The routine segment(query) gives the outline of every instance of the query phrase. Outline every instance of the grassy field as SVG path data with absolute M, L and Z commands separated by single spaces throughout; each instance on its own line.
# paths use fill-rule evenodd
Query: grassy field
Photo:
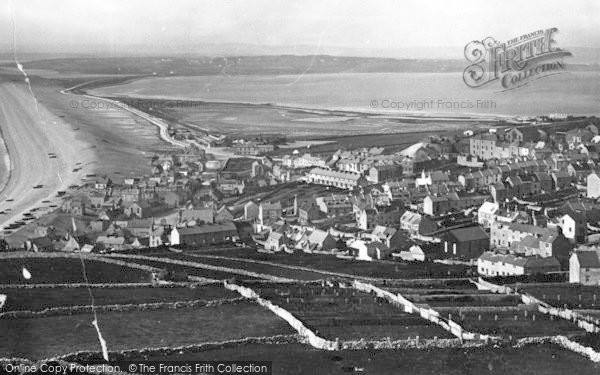
M 190 309 L 149 311 L 99 314 L 98 319 L 103 336 L 107 341 L 109 350 L 119 350 L 149 347 L 167 347 L 197 344 L 205 342 L 222 341 L 242 338 L 250 336 L 268 336 L 294 333 L 287 323 L 265 309 L 255 304 L 245 304 L 227 305 Z M 96 351 L 100 349 L 97 336 L 91 324 L 93 315 L 77 315 L 30 319 L 0 319 L 0 330 L 3 338 L 0 342 L 0 357 L 22 357 L 32 359 L 41 359 L 77 351 Z
M 262 297 L 267 299 L 289 311 L 317 333 L 329 339 L 339 338 L 343 340 L 350 340 L 364 338 L 370 340 L 378 340 L 388 338 L 395 340 L 407 339 L 411 337 L 431 338 L 435 337 L 448 338 L 453 337 L 441 328 L 415 315 L 405 313 L 400 309 L 377 297 L 351 289 L 332 287 L 321 287 L 321 285 L 301 285 L 266 284 L 254 287 Z
M 452 320 L 462 325 L 465 330 L 479 333 L 496 335 L 501 336 L 507 339 L 511 337 L 513 338 L 537 336 L 580 334 L 586 333 L 573 322 L 558 318 L 551 319 L 548 315 L 530 311 L 525 315 L 525 311 L 495 312 L 467 312 L 461 311 L 458 307 L 454 310 L 446 311 L 443 316 L 448 318 L 448 314 L 451 314 Z
M 225 280 L 235 278 L 247 280 L 256 280 L 256 277 L 240 275 L 232 273 L 205 269 L 197 267 L 180 265 L 166 263 L 159 261 L 140 259 L 127 259 L 128 262 L 140 264 L 158 268 L 161 269 L 165 269 L 190 276 L 204 277 L 205 278 L 220 280 Z
M 265 264 L 260 264 L 249 262 L 226 259 L 216 259 L 199 256 L 196 254 L 178 254 L 173 253 L 166 255 L 169 258 L 203 263 L 217 266 L 221 266 L 240 269 L 253 272 L 262 273 L 274 276 L 308 281 L 326 278 L 328 276 L 321 273 L 307 271 L 297 270 Z
M 594 334 L 588 333 L 584 335 L 583 335 L 573 338 L 573 341 L 575 341 L 585 346 L 593 348 L 596 352 L 600 351 L 600 334 Z
M 466 294 L 458 294 L 444 293 L 436 294 L 430 293 L 425 295 L 415 294 L 404 294 L 402 295 L 415 303 L 427 304 L 433 307 L 452 306 L 458 307 L 463 306 L 517 306 L 521 301 L 520 296 L 510 295 L 504 295 L 491 293 L 482 293 L 478 291 L 474 291 L 474 293 Z
M 0 261 L 0 284 L 34 284 L 57 283 L 81 283 L 85 282 L 82 265 L 80 259 L 76 258 L 23 258 L 21 259 L 4 259 Z M 151 282 L 151 276 L 148 272 L 123 266 L 116 265 L 85 259 L 85 268 L 87 276 L 90 283 L 126 283 L 147 282 Z M 23 277 L 22 272 L 23 266 L 29 271 L 32 277 L 28 280 Z
M 385 287 L 385 289 L 394 293 L 398 293 L 414 303 L 427 305 L 438 311 L 443 318 L 451 319 L 459 324 L 466 330 L 471 332 L 501 336 L 506 339 L 534 336 L 540 336 L 566 334 L 584 334 L 583 330 L 579 328 L 572 322 L 556 318 L 552 319 L 548 316 L 535 311 L 523 311 L 521 298 L 516 295 L 507 295 L 475 290 L 471 284 L 470 288 L 437 287 L 433 288 L 417 288 Z
M 600 309 L 600 286 L 587 286 L 575 284 L 566 284 L 539 285 L 541 284 L 531 285 L 532 286 L 521 284 L 520 289 L 527 293 L 532 295 L 556 307 L 564 307 L 572 309 Z
M 350 340 L 357 340 L 361 339 L 370 340 L 380 340 L 388 338 L 392 340 L 404 340 L 418 337 L 422 339 L 433 338 L 454 338 L 451 334 L 434 324 L 426 325 L 422 323 L 411 322 L 411 320 L 417 321 L 419 318 L 413 316 L 408 319 L 404 319 L 381 324 L 368 324 L 362 321 L 357 324 L 352 324 L 353 322 L 342 321 L 340 325 L 327 325 L 322 320 L 316 321 L 307 320 L 307 324 L 317 326 L 316 331 L 320 336 L 331 339 Z
M 237 293 L 230 291 L 219 285 L 205 285 L 192 288 L 186 287 L 174 287 L 106 288 L 92 288 L 96 306 L 118 304 L 137 304 L 157 302 L 168 302 L 198 300 L 211 300 L 223 298 L 233 298 L 240 297 Z M 90 297 L 87 288 L 43 288 L 23 289 L 0 289 L 0 294 L 5 294 L 9 296 L 5 305 L 3 311 L 14 311 L 23 310 L 38 311 L 52 307 L 86 305 L 90 305 Z
M 331 352 L 316 350 L 304 345 L 297 344 L 279 345 L 241 345 L 193 353 L 175 354 L 167 357 L 159 356 L 148 358 L 150 360 L 258 360 L 273 361 L 273 374 L 352 374 L 354 368 L 365 369 L 360 374 L 395 375 L 401 374 L 422 375 L 440 374 L 451 375 L 479 375 L 483 374 L 498 375 L 531 375 L 535 374 L 556 375 L 572 374 L 583 375 L 599 374 L 600 366 L 577 354 L 565 350 L 555 345 L 532 345 L 521 348 L 501 347 L 490 347 L 463 349 L 397 350 L 354 350 Z
M 292 255 L 288 254 L 267 254 L 242 249 L 237 250 L 214 252 L 219 255 L 266 261 L 288 265 L 308 267 L 319 270 L 351 274 L 357 276 L 378 278 L 401 279 L 424 278 L 441 278 L 466 277 L 471 267 L 458 265 L 453 266 L 436 263 L 373 262 L 343 259 L 328 255 L 305 254 L 301 253 Z

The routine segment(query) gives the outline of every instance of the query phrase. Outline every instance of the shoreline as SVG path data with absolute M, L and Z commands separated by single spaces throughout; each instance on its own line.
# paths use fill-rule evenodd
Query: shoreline
M 442 108 L 422 110 L 414 108 L 407 109 L 383 108 L 378 104 L 372 107 L 368 100 L 358 106 L 348 106 L 337 104 L 322 107 L 317 104 L 311 103 L 281 102 L 265 100 L 261 101 L 208 99 L 200 97 L 201 93 L 187 93 L 183 95 L 173 94 L 160 94 L 152 93 L 148 94 L 136 93 L 139 88 L 130 90 L 121 90 L 124 86 L 144 79 L 148 80 L 153 79 L 157 80 L 173 78 L 178 79 L 205 77 L 216 77 L 196 75 L 197 76 L 145 76 L 131 77 L 119 83 L 110 83 L 95 85 L 84 89 L 87 93 L 101 97 L 164 101 L 185 101 L 189 103 L 200 103 L 208 105 L 234 105 L 253 106 L 286 110 L 294 110 L 317 114 L 329 114 L 371 116 L 388 116 L 392 119 L 404 120 L 459 121 L 509 121 L 521 118 L 532 118 L 550 115 L 554 110 L 541 110 L 534 113 L 527 113 L 526 108 L 519 113 L 485 112 L 480 113 L 471 111 L 467 108 Z M 600 117 L 595 105 L 589 108 L 567 111 L 572 116 Z M 474 98 L 463 98 L 463 101 L 470 101 Z M 266 76 L 271 79 L 276 76 Z M 488 111 L 483 106 L 481 110 Z M 387 98 L 383 96 L 380 101 Z
M 5 141 L 3 132 L 0 126 L 0 155 L 3 155 L 1 163 L 2 167 L 0 167 L 0 172 L 3 172 L 0 178 L 0 198 L 10 180 L 12 172 L 12 160 Z
M 72 95 L 76 97 L 84 97 L 96 100 L 100 100 L 108 102 L 145 120 L 158 127 L 159 131 L 159 137 L 164 141 L 174 146 L 184 148 L 188 146 L 187 144 L 176 140 L 171 137 L 168 132 L 168 124 L 164 123 L 164 119 L 158 118 L 136 108 L 134 108 L 114 99 L 96 96 L 88 94 L 85 90 L 79 90 L 83 93 L 76 93 L 72 90 L 77 90 L 82 87 L 95 81 L 87 82 L 66 89 L 60 90 L 60 94 L 67 95 Z
M 532 117 L 523 115 L 489 114 L 483 114 L 464 112 L 408 111 L 390 109 L 386 111 L 381 110 L 339 106 L 323 107 L 314 106 L 312 107 L 300 104 L 289 103 L 216 100 L 207 100 L 185 96 L 163 95 L 99 94 L 95 90 L 122 86 L 132 82 L 150 78 L 165 78 L 146 75 L 136 76 L 127 75 L 120 78 L 119 82 L 104 82 L 107 78 L 102 78 L 84 82 L 68 88 L 61 90 L 61 94 L 70 94 L 120 102 L 120 99 L 135 99 L 147 101 L 184 101 L 188 103 L 196 103 L 204 105 L 232 105 L 275 109 L 293 111 L 298 111 L 309 114 L 339 117 L 347 116 L 351 118 L 361 116 L 372 116 L 380 118 L 387 118 L 396 120 L 417 121 L 428 120 L 432 121 L 465 122 L 495 122 L 513 120 L 519 117 Z
M 0 219 L 0 230 L 5 230 L 7 226 L 25 218 L 24 214 L 37 207 L 34 217 L 38 218 L 54 210 L 61 205 L 61 198 L 56 195 L 60 191 L 67 191 L 70 185 L 79 185 L 82 178 L 89 174 L 93 174 L 95 161 L 98 157 L 89 143 L 79 139 L 68 121 L 64 120 L 53 114 L 40 104 L 38 112 L 27 102 L 33 99 L 24 90 L 22 85 L 10 83 L 3 83 L 0 88 L 4 92 L 0 115 L 5 118 L 2 134 L 11 162 L 11 175 L 2 191 L 2 200 L 0 200 L 0 210 L 4 212 Z M 77 173 L 71 170 L 77 167 L 82 167 Z M 4 237 L 12 235 L 3 232 L 0 236 Z M 8 197 L 13 201 L 7 202 Z M 36 189 L 34 185 L 41 185 Z M 49 207 L 54 204 L 58 207 Z
M 189 108 L 191 103 L 203 105 L 243 106 L 247 107 L 266 108 L 276 110 L 281 110 L 294 111 L 321 116 L 325 116 L 340 117 L 340 121 L 346 121 L 355 117 L 369 117 L 394 120 L 417 121 L 476 122 L 488 122 L 492 123 L 497 122 L 514 120 L 519 117 L 533 117 L 531 116 L 494 114 L 481 114 L 464 112 L 456 113 L 425 111 L 414 112 L 394 110 L 384 111 L 372 109 L 368 110 L 351 107 L 308 107 L 294 104 L 263 102 L 258 102 L 214 100 L 209 101 L 187 97 L 174 96 L 170 95 L 116 95 L 100 96 L 96 94 L 91 94 L 82 89 L 88 95 L 98 99 L 113 100 L 131 100 L 165 102 L 184 102 Z

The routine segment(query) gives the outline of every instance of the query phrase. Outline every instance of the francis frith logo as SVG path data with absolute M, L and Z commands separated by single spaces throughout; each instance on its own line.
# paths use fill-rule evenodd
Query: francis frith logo
M 471 65 L 466 68 L 463 74 L 463 80 L 469 87 L 476 88 L 498 81 L 504 91 L 521 87 L 537 79 L 564 72 L 566 67 L 563 59 L 572 53 L 558 47 L 554 37 L 558 31 L 557 27 L 544 30 L 538 30 L 512 39 L 502 44 L 491 36 L 480 41 L 473 41 L 466 45 L 464 52 L 465 57 Z

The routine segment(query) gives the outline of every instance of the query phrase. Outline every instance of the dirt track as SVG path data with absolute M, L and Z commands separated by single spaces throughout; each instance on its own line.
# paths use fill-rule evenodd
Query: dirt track
M 48 111 L 40 104 L 36 105 L 25 85 L 12 83 L 0 83 L 0 126 L 10 157 L 11 169 L 9 182 L 0 193 L 0 211 L 5 211 L 0 216 L 0 229 L 4 229 L 6 225 L 22 218 L 22 214 L 36 207 L 48 207 L 51 203 L 43 204 L 40 202 L 47 199 L 57 205 L 56 191 L 67 190 L 69 185 L 78 183 L 85 174 L 92 173 L 90 164 L 94 159 L 94 154 L 90 146 L 77 139 L 70 125 Z M 72 172 L 75 167 L 83 167 L 77 173 Z M 57 158 L 50 158 L 50 153 L 54 153 Z M 34 185 L 43 185 L 43 187 L 35 189 Z M 15 200 L 10 202 L 6 199 Z

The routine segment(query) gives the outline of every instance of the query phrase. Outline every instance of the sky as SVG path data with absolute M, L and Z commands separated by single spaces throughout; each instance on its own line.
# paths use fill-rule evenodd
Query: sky
M 408 48 L 441 49 L 451 47 L 464 47 L 469 41 L 491 36 L 503 41 L 540 29 L 555 27 L 559 28 L 558 45 L 568 47 L 600 47 L 600 2 L 595 0 L 537 0 L 533 1 L 515 0 L 427 0 L 423 1 L 389 0 L 368 1 L 350 0 L 252 0 L 51 0 L 0 0 L 0 46 L 12 46 L 13 22 L 15 27 L 17 44 L 21 49 L 75 51 L 91 46 L 99 46 L 110 51 L 127 51 L 127 46 L 148 46 L 175 49 L 185 46 L 201 54 L 202 44 L 243 44 L 261 46 L 281 46 L 283 50 L 300 45 L 327 51 L 327 47 L 340 47 L 358 50 L 374 50 L 392 51 Z

